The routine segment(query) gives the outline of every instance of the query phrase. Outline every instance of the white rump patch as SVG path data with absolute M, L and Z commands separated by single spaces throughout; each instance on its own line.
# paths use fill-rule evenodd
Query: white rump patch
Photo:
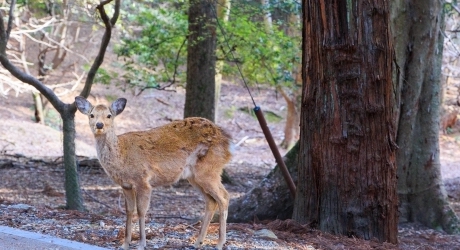
M 203 144 L 198 144 L 194 151 L 187 157 L 185 167 L 181 175 L 181 179 L 187 179 L 193 176 L 193 170 L 192 170 L 195 166 L 199 158 L 205 156 L 208 150 L 209 149 L 207 145 Z

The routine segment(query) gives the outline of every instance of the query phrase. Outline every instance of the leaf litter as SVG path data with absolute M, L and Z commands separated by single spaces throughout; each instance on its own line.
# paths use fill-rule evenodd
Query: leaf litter
M 77 152 L 80 164 L 79 172 L 86 212 L 65 210 L 64 171 L 62 164 L 62 137 L 58 131 L 31 122 L 32 111 L 26 107 L 31 105 L 29 96 L 21 94 L 19 98 L 0 99 L 3 107 L 8 106 L 8 110 L 1 109 L 0 138 L 0 225 L 8 226 L 109 248 L 117 249 L 124 241 L 124 205 L 122 192 L 92 160 L 95 156 L 94 142 L 85 117 L 77 114 L 76 118 L 77 140 Z M 251 223 L 228 223 L 226 249 L 436 249 L 460 249 L 460 237 L 413 224 L 404 224 L 399 226 L 399 245 L 333 235 L 315 230 L 291 220 L 258 221 L 256 217 Z M 233 198 L 242 195 L 259 182 L 271 169 L 275 163 L 256 120 L 250 114 L 234 111 L 249 106 L 245 90 L 238 86 L 227 84 L 222 88 L 221 106 L 223 110 L 219 114 L 218 123 L 232 134 L 236 147 L 233 160 L 226 169 L 237 184 L 225 185 Z M 155 188 L 152 194 L 151 205 L 146 220 L 147 249 L 191 249 L 200 227 L 200 218 L 204 209 L 204 201 L 185 180 L 172 186 Z M 147 91 L 139 97 L 128 97 L 127 109 L 117 121 L 119 133 L 158 126 L 172 120 L 181 118 L 184 96 L 184 91 L 179 89 L 175 92 Z M 285 117 L 284 101 L 271 89 L 256 88 L 256 102 L 264 108 Z M 451 156 L 446 187 L 453 206 L 459 213 L 460 195 L 459 191 L 460 173 L 455 174 L 452 165 L 456 162 Z M 116 89 L 97 85 L 93 90 L 95 99 L 103 100 L 106 95 L 128 96 Z M 204 244 L 204 249 L 213 249 L 218 239 L 218 223 L 212 223 Z M 269 124 L 277 144 L 282 140 L 283 122 Z M 458 140 L 444 139 L 440 146 L 448 144 L 449 152 L 459 148 Z M 131 248 L 136 247 L 139 238 L 138 227 L 134 224 Z M 47 142 L 41 146 L 40 141 Z M 233 112 L 225 112 L 227 108 Z

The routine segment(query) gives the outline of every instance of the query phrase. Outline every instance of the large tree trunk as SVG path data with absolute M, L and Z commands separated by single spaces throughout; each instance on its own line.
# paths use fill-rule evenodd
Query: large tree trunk
M 187 58 L 187 74 L 186 97 L 184 111 L 184 117 L 192 117 L 194 116 L 203 117 L 215 122 L 216 106 L 217 99 L 216 96 L 215 71 L 216 57 L 215 59 L 216 39 L 216 26 L 213 8 L 215 8 L 212 1 L 202 0 L 190 0 L 189 15 L 188 55 Z
M 304 1 L 303 52 L 303 72 L 304 80 L 301 117 L 301 130 L 298 185 L 293 215 L 293 219 L 301 223 L 306 223 L 323 231 L 368 239 L 376 238 L 381 241 L 397 242 L 398 203 L 396 191 L 395 136 L 396 131 L 395 116 L 395 89 L 392 83 L 392 47 L 389 26 L 389 1 L 371 0 L 344 1 L 327 0 L 323 1 Z
M 401 89 L 400 113 L 398 129 L 397 143 L 400 149 L 397 154 L 398 178 L 398 191 L 400 202 L 400 222 L 419 222 L 431 228 L 441 228 L 448 232 L 458 231 L 458 220 L 448 203 L 442 182 L 440 170 L 439 147 L 439 130 L 441 91 L 440 79 L 443 43 L 443 36 L 441 32 L 443 28 L 443 13 L 440 1 L 418 0 L 396 1 L 392 6 L 392 22 L 396 47 L 395 52 L 397 65 L 400 70 L 395 78 L 398 85 Z

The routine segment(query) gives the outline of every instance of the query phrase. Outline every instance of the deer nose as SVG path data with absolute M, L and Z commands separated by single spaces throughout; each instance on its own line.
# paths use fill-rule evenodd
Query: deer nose
M 102 129 L 104 126 L 104 124 L 100 122 L 96 123 L 96 128 L 98 129 Z

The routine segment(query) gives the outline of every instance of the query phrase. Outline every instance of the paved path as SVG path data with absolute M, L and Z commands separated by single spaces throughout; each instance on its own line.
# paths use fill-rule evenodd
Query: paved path
M 17 229 L 3 226 L 0 226 L 0 250 L 73 250 L 77 249 L 86 250 L 105 250 L 107 249 L 82 243 L 58 238 L 51 236 L 41 234 Z

